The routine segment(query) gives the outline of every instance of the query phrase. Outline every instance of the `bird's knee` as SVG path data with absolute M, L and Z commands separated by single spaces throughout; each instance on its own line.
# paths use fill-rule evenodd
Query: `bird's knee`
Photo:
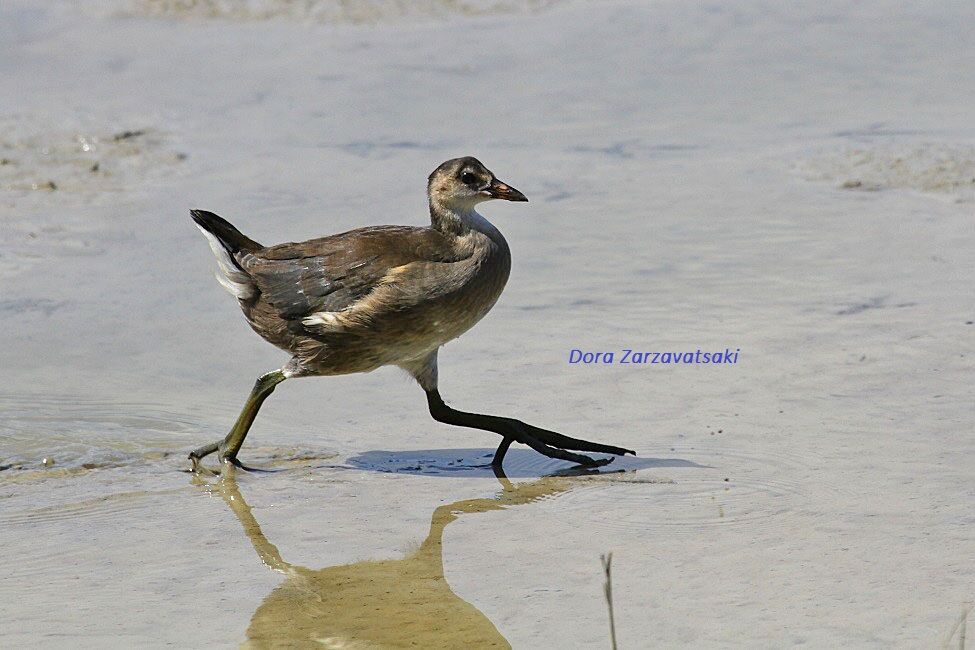
M 435 420 L 443 422 L 448 422 L 451 410 L 443 401 L 438 391 L 435 389 L 426 391 L 428 406 L 430 414 Z
M 273 391 L 276 385 L 284 381 L 288 377 L 280 370 L 274 370 L 262 375 L 256 380 L 254 388 L 255 391 Z

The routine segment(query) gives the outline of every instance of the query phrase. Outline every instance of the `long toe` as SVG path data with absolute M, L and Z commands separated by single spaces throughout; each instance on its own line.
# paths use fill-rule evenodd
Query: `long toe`
M 613 458 L 597 460 L 585 455 L 578 454 L 544 444 L 536 439 L 529 437 L 523 442 L 537 451 L 549 457 L 569 461 L 587 467 L 597 467 L 609 462 Z
M 525 433 L 550 446 L 565 449 L 622 455 L 628 454 L 636 455 L 634 451 L 624 448 L 571 437 L 557 432 L 544 429 L 530 425 L 523 425 Z
M 560 439 L 553 439 L 551 440 L 540 437 L 546 444 L 560 448 L 581 451 L 621 455 L 634 452 L 620 447 L 562 436 Z

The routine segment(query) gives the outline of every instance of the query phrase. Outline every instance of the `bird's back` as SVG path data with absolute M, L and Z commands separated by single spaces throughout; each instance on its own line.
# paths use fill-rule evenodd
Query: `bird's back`
M 483 233 L 471 231 L 462 235 L 445 234 L 431 227 L 374 226 L 301 242 L 263 247 L 241 234 L 223 219 L 202 217 L 193 216 L 210 240 L 221 266 L 222 282 L 237 297 L 251 327 L 268 341 L 294 354 L 308 374 L 338 374 L 364 371 L 426 354 L 470 328 L 491 308 L 504 287 L 510 267 L 508 248 Z

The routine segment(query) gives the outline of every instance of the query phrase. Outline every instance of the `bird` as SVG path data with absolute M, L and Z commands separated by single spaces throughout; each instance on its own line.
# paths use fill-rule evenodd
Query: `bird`
M 518 441 L 545 455 L 587 467 L 599 467 L 632 450 L 571 437 L 512 418 L 457 410 L 444 403 L 438 387 L 438 352 L 441 346 L 465 333 L 487 314 L 502 293 L 511 269 L 511 251 L 500 231 L 474 208 L 487 200 L 529 201 L 523 193 L 501 181 L 476 158 L 467 156 L 444 161 L 427 178 L 430 226 L 371 226 L 302 242 L 263 246 L 211 211 L 191 210 L 191 217 L 207 239 L 217 261 L 217 280 L 236 298 L 249 325 L 259 336 L 292 355 L 287 363 L 258 377 L 238 418 L 224 438 L 193 450 L 189 455 L 195 473 L 202 470 L 201 459 L 215 452 L 221 462 L 241 466 L 237 456 L 262 404 L 281 382 L 295 378 L 369 372 L 384 366 L 397 366 L 411 375 L 425 393 L 430 416 L 442 423 L 494 432 L 503 436 L 490 465 L 499 469 L 511 444 Z M 593 458 L 578 451 L 610 454 L 608 458 Z

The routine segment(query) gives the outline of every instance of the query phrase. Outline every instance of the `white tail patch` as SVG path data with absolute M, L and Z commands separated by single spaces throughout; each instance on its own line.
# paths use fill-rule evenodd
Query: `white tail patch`
M 206 238 L 217 260 L 219 270 L 215 275 L 219 283 L 230 293 L 240 300 L 246 300 L 254 296 L 254 287 L 249 277 L 238 268 L 218 239 L 211 233 L 198 225 L 197 226 Z

